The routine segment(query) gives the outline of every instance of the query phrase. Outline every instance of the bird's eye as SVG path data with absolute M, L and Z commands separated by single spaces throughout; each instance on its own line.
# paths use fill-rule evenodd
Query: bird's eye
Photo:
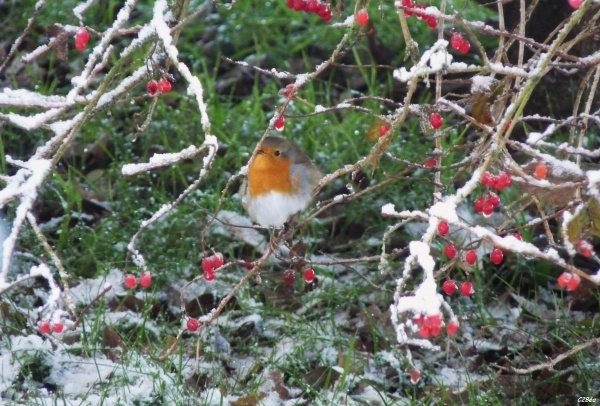
M 281 151 L 280 150 L 276 150 L 274 153 L 275 156 L 279 156 L 281 155 Z

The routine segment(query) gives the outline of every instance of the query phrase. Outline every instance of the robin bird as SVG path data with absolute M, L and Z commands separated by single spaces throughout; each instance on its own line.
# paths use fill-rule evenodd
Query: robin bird
M 281 228 L 290 217 L 306 208 L 312 199 L 317 185 L 322 175 L 316 166 L 297 145 L 279 137 L 269 136 L 257 147 L 257 151 L 248 168 L 247 180 L 242 186 L 241 192 L 243 205 L 253 220 L 261 226 Z

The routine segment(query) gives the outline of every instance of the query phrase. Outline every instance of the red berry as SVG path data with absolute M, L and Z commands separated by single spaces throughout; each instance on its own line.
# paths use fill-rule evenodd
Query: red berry
M 568 291 L 572 291 L 576 290 L 580 283 L 581 279 L 579 275 L 577 274 L 573 274 L 573 275 L 569 282 L 568 282 L 566 287 Z
M 125 278 L 124 283 L 127 288 L 131 289 L 135 288 L 137 284 L 137 280 L 134 274 L 128 274 Z
M 294 10 L 298 11 L 302 11 L 305 9 L 306 5 L 306 0 L 294 0 L 293 5 Z
M 388 132 L 390 128 L 388 126 L 384 125 L 383 125 L 379 128 L 379 132 L 380 136 L 384 136 Z
M 431 334 L 436 337 L 440 335 L 441 333 L 441 326 L 433 326 L 429 329 L 431 330 Z
M 483 205 L 482 211 L 484 215 L 488 216 L 492 214 L 494 209 L 494 205 L 493 204 L 489 199 L 485 199 Z
M 285 126 L 285 120 L 284 116 L 280 116 L 278 120 L 276 122 L 274 126 L 277 131 L 283 131 Z
M 560 288 L 567 288 L 567 290 L 572 291 L 576 289 L 579 285 L 581 279 L 579 275 L 571 273 L 565 272 L 558 277 L 557 282 Z
M 426 324 L 430 326 L 430 327 L 437 326 L 441 326 L 442 322 L 442 315 L 440 314 L 434 314 L 436 315 L 431 315 L 426 318 Z
M 443 291 L 448 295 L 452 295 L 456 290 L 457 288 L 456 283 L 452 280 L 447 280 L 443 283 L 442 287 Z
M 468 41 L 464 41 L 461 45 L 459 49 L 457 50 L 463 54 L 467 54 L 469 51 L 471 46 L 469 42 Z
M 90 38 L 90 36 L 88 30 L 85 28 L 81 28 L 77 31 L 76 35 L 76 39 L 81 41 L 87 44 L 89 42 Z
M 423 333 L 437 337 L 441 334 L 442 316 L 440 313 L 435 315 L 427 316 L 423 325 L 420 329 L 421 335 L 423 335 Z
M 424 166 L 427 168 L 435 167 L 437 164 L 437 160 L 433 158 L 430 159 L 424 163 Z
M 224 262 L 223 255 L 220 253 L 215 253 L 214 255 L 207 257 L 203 258 L 202 261 L 202 267 L 204 272 L 210 271 L 215 272 L 213 271 L 223 266 Z
M 568 0 L 568 3 L 572 8 L 577 9 L 582 5 L 584 0 Z
M 455 50 L 459 50 L 460 47 L 465 40 L 464 39 L 460 33 L 454 32 L 456 33 L 453 33 L 450 41 L 451 47 Z
M 418 314 L 413 318 L 414 322 L 417 326 L 419 326 L 423 325 L 425 318 L 423 314 Z
M 487 200 L 495 207 L 499 206 L 501 201 L 498 195 L 492 192 L 489 192 Z
M 443 120 L 440 114 L 436 113 L 433 113 L 430 117 L 430 123 L 433 128 L 437 130 L 438 129 L 442 127 L 443 121 Z
M 419 335 L 420 333 L 421 337 L 426 338 L 431 334 L 431 329 L 429 326 L 423 325 L 419 328 Z
M 507 173 L 500 173 L 498 177 L 495 187 L 498 190 L 503 190 L 503 189 L 512 185 L 512 181 L 511 176 Z
M 305 280 L 307 283 L 311 283 L 313 282 L 315 277 L 315 273 L 314 270 L 309 268 L 304 271 L 304 276 Z
M 63 331 L 63 324 L 60 322 L 56 323 L 52 323 L 51 327 L 52 327 L 53 332 L 59 334 Z
M 453 244 L 449 244 L 444 247 L 444 252 L 446 256 L 450 259 L 453 259 L 456 255 L 456 248 Z
M 330 10 L 329 13 L 323 13 L 325 14 L 321 15 L 322 21 L 327 22 L 331 21 L 333 16 Z
M 419 12 L 416 12 L 415 14 L 417 18 L 422 20 L 428 17 L 424 14 Z M 426 6 L 422 4 L 415 4 L 413 8 L 415 8 L 423 10 L 427 7 Z
M 495 248 L 490 254 L 490 258 L 493 263 L 497 265 L 501 263 L 503 259 L 503 253 L 501 249 Z
M 414 3 L 410 0 L 402 0 L 402 6 L 410 8 L 414 8 Z M 405 11 L 406 16 L 410 17 L 411 15 L 412 17 L 413 12 L 409 11 Z
M 80 28 L 77 32 L 75 36 L 75 48 L 81 51 L 85 50 L 89 41 L 90 37 L 88 30 L 84 28 Z
M 318 10 L 319 5 L 317 0 L 308 0 L 307 4 L 306 5 L 305 11 L 312 13 L 316 13 Z
M 437 27 L 437 19 L 434 17 L 430 17 L 429 15 L 426 19 L 427 23 L 429 27 L 429 28 L 434 29 Z
M 477 256 L 477 255 L 476 251 L 472 250 L 470 250 L 465 254 L 465 258 L 466 262 L 470 265 L 472 265 L 476 262 Z
M 172 88 L 170 81 L 165 78 L 158 80 L 158 82 L 157 87 L 159 92 L 166 93 L 170 92 Z
M 475 200 L 474 205 L 476 212 L 481 213 L 483 212 L 486 199 L 482 197 L 479 198 Z
M 356 21 L 359 25 L 364 26 L 368 24 L 369 18 L 368 13 L 366 9 L 360 9 L 362 10 L 358 11 L 355 17 Z
M 445 221 L 441 221 L 438 225 L 438 231 L 441 236 L 445 236 L 448 232 L 449 230 L 449 226 L 447 222 Z
M 147 271 L 143 273 L 140 278 L 140 285 L 145 288 L 151 286 L 152 278 L 152 276 L 150 272 Z
M 213 281 L 215 278 L 215 272 L 212 270 L 204 270 L 203 273 L 204 278 L 209 282 Z
M 187 320 L 187 329 L 190 331 L 195 332 L 199 327 L 199 323 L 197 319 L 191 318 Z
M 490 175 L 490 177 L 487 184 L 489 188 L 496 188 L 498 181 L 498 177 L 494 175 Z
M 420 380 L 420 376 L 421 376 L 420 372 L 416 370 L 414 370 L 410 372 L 410 379 L 411 383 L 415 384 Z
M 295 94 L 295 90 L 296 90 L 293 84 L 288 84 L 285 88 L 281 89 L 280 89 L 278 93 L 285 96 L 285 97 L 289 99 L 293 97 Z
M 49 334 L 51 330 L 51 328 L 50 323 L 46 321 L 41 321 L 43 322 L 39 322 L 38 325 L 39 331 L 43 334 Z
M 83 42 L 76 38 L 75 41 L 75 48 L 80 51 L 84 51 L 87 47 L 87 43 Z
M 453 320 L 447 325 L 447 329 L 446 330 L 448 335 L 455 335 L 459 327 L 459 323 L 457 320 Z
M 286 6 L 291 9 L 295 8 L 294 7 L 294 0 L 287 0 L 286 2 Z
M 293 286 L 295 278 L 295 275 L 293 270 L 292 269 L 288 269 L 284 271 L 282 275 L 282 279 L 285 284 L 289 286 Z
M 158 89 L 158 82 L 154 80 L 153 80 L 147 83 L 147 91 L 149 95 L 153 96 L 157 93 Z
M 323 21 L 327 22 L 331 20 L 332 18 L 331 7 L 329 3 L 319 3 L 317 14 L 321 17 Z
M 558 277 L 557 282 L 559 286 L 559 287 L 564 288 L 566 287 L 568 283 L 572 278 L 572 276 L 573 274 L 566 272 L 564 272 Z
M 579 240 L 576 245 L 576 248 L 577 252 L 586 258 L 590 258 L 592 256 L 593 252 L 593 247 L 588 241 L 584 240 Z
M 483 175 L 480 182 L 483 185 L 489 185 L 489 184 L 493 177 L 487 170 Z
M 535 176 L 540 180 L 545 178 L 547 174 L 547 166 L 542 162 L 541 162 L 537 164 L 537 165 L 534 172 Z
M 464 282 L 461 284 L 459 289 L 461 294 L 465 296 L 469 296 L 474 293 L 473 285 L 472 283 L 467 281 L 468 282 Z
M 520 241 L 524 241 L 523 240 L 522 236 L 518 233 L 514 233 L 513 236 Z

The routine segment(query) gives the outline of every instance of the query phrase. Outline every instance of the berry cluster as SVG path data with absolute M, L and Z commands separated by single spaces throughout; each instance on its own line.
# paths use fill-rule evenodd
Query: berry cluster
M 293 286 L 295 279 L 295 274 L 293 269 L 287 269 L 287 270 L 283 272 L 282 277 L 283 282 L 287 285 L 289 286 Z M 310 268 L 309 268 L 304 271 L 304 278 L 305 282 L 310 284 L 311 283 L 315 280 L 315 275 L 316 275 L 314 270 Z
M 165 78 L 163 78 L 158 81 L 154 80 L 153 80 L 147 83 L 147 90 L 149 95 L 154 96 L 157 92 L 164 93 L 168 93 L 172 90 L 172 86 L 169 80 Z
M 80 51 L 81 51 L 85 50 L 90 39 L 89 31 L 85 28 L 80 28 L 77 32 L 75 36 L 75 48 Z
M 486 185 L 490 188 L 500 191 L 512 185 L 512 180 L 510 174 L 503 172 L 497 175 L 493 175 L 486 171 L 482 177 L 481 182 L 482 185 Z
M 419 328 L 419 334 L 424 338 L 431 336 L 438 337 L 441 333 L 443 319 L 441 314 L 430 315 L 426 316 L 422 314 L 419 314 L 413 319 L 415 323 Z M 447 326 L 446 330 L 447 334 L 451 335 L 456 334 L 459 324 L 457 320 L 452 320 Z
M 442 289 L 447 295 L 451 295 L 455 293 L 457 289 L 456 281 L 450 279 L 445 281 L 442 285 Z M 466 281 L 462 282 L 459 288 L 461 294 L 468 297 L 474 293 L 474 290 L 472 282 Z
M 147 288 L 151 286 L 152 280 L 152 276 L 150 272 L 146 271 L 140 277 L 139 283 L 142 287 Z M 132 274 L 128 274 L 124 280 L 124 285 L 130 289 L 134 289 L 137 285 L 137 280 L 136 276 Z
M 328 22 L 332 20 L 333 14 L 332 16 L 331 6 L 329 3 L 321 2 L 318 0 L 287 0 L 287 7 L 296 11 L 300 12 L 305 11 L 303 12 L 313 13 L 317 14 L 324 22 Z
M 207 257 L 203 258 L 201 264 L 203 271 L 203 275 L 206 280 L 210 282 L 215 279 L 215 270 L 223 266 L 224 262 L 223 254 L 219 253 L 215 253 L 214 255 Z
M 463 36 L 459 33 L 455 32 L 454 34 L 453 32 L 450 42 L 451 46 L 453 49 L 465 54 L 469 52 L 471 46 L 469 42 L 463 38 Z
M 57 334 L 60 334 L 63 330 L 64 325 L 60 322 L 55 323 L 51 323 L 47 321 L 42 321 L 38 323 L 38 327 L 39 331 L 43 334 L 50 334 L 51 331 Z
M 437 26 L 437 19 L 424 13 L 418 12 L 414 12 L 415 16 L 419 19 L 425 21 L 431 29 L 435 29 Z M 411 1 L 413 0 L 402 0 L 401 4 L 404 7 L 420 9 L 425 10 L 426 6 L 422 4 L 416 4 Z M 405 14 L 409 17 L 413 15 L 413 11 L 405 11 Z
M 500 204 L 500 199 L 498 195 L 493 192 L 489 192 L 487 197 L 481 197 L 477 199 L 474 204 L 475 209 L 477 213 L 482 213 L 486 216 L 491 215 L 495 207 L 498 207 Z
M 557 282 L 560 288 L 565 288 L 569 291 L 573 291 L 579 286 L 581 279 L 579 275 L 571 273 L 565 272 L 559 276 Z

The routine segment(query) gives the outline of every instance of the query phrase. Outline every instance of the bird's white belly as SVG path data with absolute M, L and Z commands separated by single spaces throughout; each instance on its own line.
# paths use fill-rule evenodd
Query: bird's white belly
M 253 198 L 246 197 L 247 209 L 252 219 L 260 225 L 266 227 L 273 227 L 280 228 L 293 215 L 305 209 L 310 201 L 310 197 L 308 198 L 295 196 L 291 197 L 279 192 L 272 192 Z

